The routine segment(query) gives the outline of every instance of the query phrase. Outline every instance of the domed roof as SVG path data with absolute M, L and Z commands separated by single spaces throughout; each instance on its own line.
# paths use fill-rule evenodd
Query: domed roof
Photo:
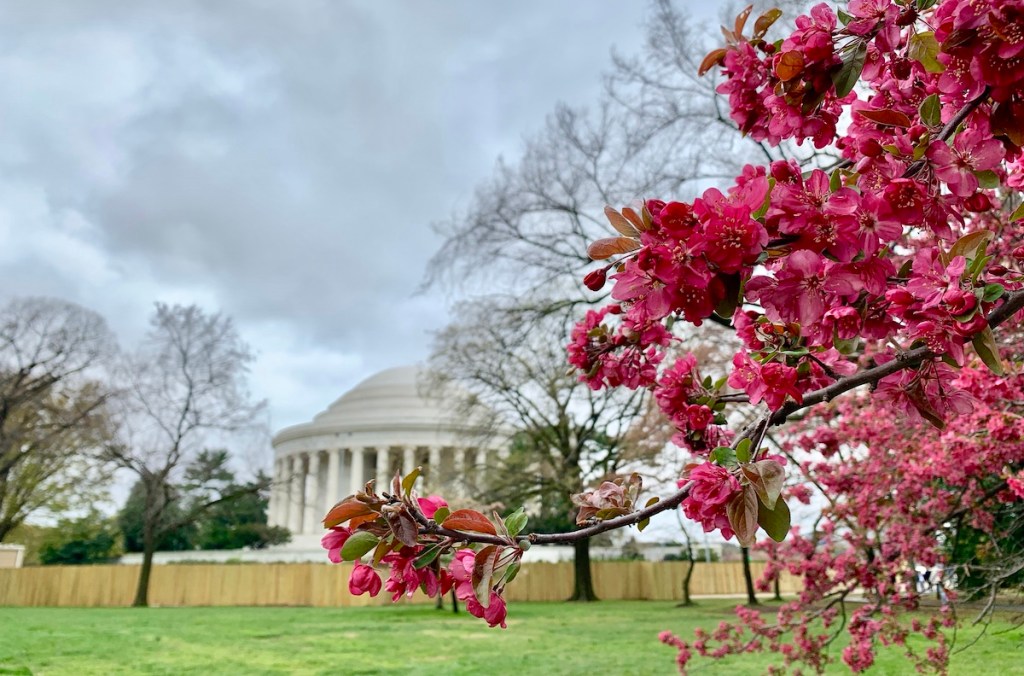
M 436 424 L 454 421 L 454 414 L 449 410 L 443 409 L 439 400 L 421 395 L 423 371 L 415 366 L 402 366 L 384 370 L 362 381 L 313 418 L 313 424 L 350 425 L 354 423 L 386 425 L 397 423 L 407 424 L 414 422 Z
M 336 400 L 310 422 L 288 427 L 277 434 L 273 443 L 316 434 L 378 431 L 413 430 L 447 430 L 453 432 L 474 430 L 472 423 L 458 416 L 454 409 L 445 402 L 453 401 L 452 397 L 432 397 L 424 392 L 424 370 L 416 366 L 402 366 L 384 370 L 364 380 Z

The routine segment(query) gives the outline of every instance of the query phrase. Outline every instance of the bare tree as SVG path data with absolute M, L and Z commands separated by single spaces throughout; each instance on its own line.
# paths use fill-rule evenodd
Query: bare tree
M 570 526 L 574 515 L 569 496 L 594 483 L 619 475 L 626 467 L 643 459 L 646 448 L 629 442 L 630 424 L 644 408 L 645 393 L 595 392 L 567 372 L 563 348 L 571 323 L 571 316 L 563 310 L 539 315 L 526 302 L 512 308 L 506 299 L 496 298 L 489 302 L 476 302 L 460 306 L 459 320 L 439 334 L 431 360 L 432 374 L 441 388 L 454 383 L 463 413 L 476 419 L 491 437 L 508 439 L 508 451 L 489 468 L 473 492 L 512 509 L 526 504 L 534 528 L 557 530 Z M 575 582 L 572 600 L 596 600 L 589 563 L 589 539 L 575 542 Z M 553 304 L 541 298 L 534 307 L 550 309 Z
M 0 542 L 31 513 L 45 509 L 55 513 L 75 504 L 77 500 L 93 496 L 88 487 L 103 484 L 95 479 L 102 468 L 97 464 L 98 453 L 111 433 L 105 407 L 111 392 L 99 380 L 104 363 L 114 352 L 116 343 L 100 315 L 68 302 L 45 298 L 24 298 L 11 301 L 0 312 Z
M 210 451 L 211 442 L 219 446 L 230 434 L 255 427 L 262 404 L 252 402 L 246 386 L 247 369 L 253 357 L 247 345 L 241 340 L 230 319 L 218 314 L 207 314 L 195 306 L 172 306 L 157 304 L 147 339 L 138 353 L 126 358 L 122 372 L 126 391 L 122 401 L 120 441 L 108 447 L 109 457 L 119 466 L 135 474 L 144 494 L 143 557 L 134 605 L 148 606 L 148 589 L 154 551 L 163 534 L 193 520 L 208 508 L 262 487 L 257 485 L 234 486 L 226 469 L 227 453 Z M 166 518 L 167 511 L 182 504 L 188 507 L 175 519 Z

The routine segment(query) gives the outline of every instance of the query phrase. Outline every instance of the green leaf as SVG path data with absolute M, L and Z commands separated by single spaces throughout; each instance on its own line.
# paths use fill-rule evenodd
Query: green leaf
M 985 286 L 983 291 L 982 300 L 984 302 L 993 302 L 1001 297 L 1005 292 L 1005 287 L 1001 284 L 993 283 Z
M 731 318 L 735 311 L 739 303 L 742 290 L 742 281 L 739 274 L 722 274 L 720 277 L 724 283 L 725 291 L 723 298 L 715 307 L 715 313 L 725 319 Z
M 710 454 L 708 458 L 712 461 L 721 466 L 728 466 L 737 464 L 737 456 L 735 451 L 730 447 L 723 446 L 715 448 Z
M 650 507 L 660 501 L 660 498 L 657 496 L 652 496 L 652 497 L 648 499 L 645 505 L 645 509 Z
M 340 551 L 340 555 L 343 560 L 353 561 L 359 558 L 377 546 L 380 541 L 379 537 L 368 531 L 356 531 L 346 540 Z
M 752 213 L 751 217 L 755 220 L 759 220 L 766 214 L 771 202 L 771 195 L 776 183 L 776 178 L 768 176 L 768 182 L 769 188 L 765 195 L 765 199 L 761 206 L 757 210 Z
M 1012 213 L 1008 219 L 1012 222 L 1024 218 L 1024 201 Z
M 965 235 L 958 240 L 951 248 L 948 255 L 948 260 L 950 261 L 957 256 L 962 256 L 966 259 L 975 259 L 979 254 L 984 254 L 993 232 L 981 230 Z
M 650 523 L 650 518 L 645 518 L 637 523 L 638 531 L 642 532 Z
M 502 579 L 502 584 L 506 585 L 512 582 L 518 574 L 521 568 L 521 563 L 517 560 L 510 564 L 507 568 Z
M 972 342 L 976 352 L 988 368 L 997 375 L 1004 375 L 1004 370 L 998 347 L 990 326 L 986 328 L 974 336 Z
M 749 462 L 751 457 L 750 448 L 752 443 L 750 438 L 744 438 L 736 445 L 735 454 L 738 462 L 743 463 Z
M 986 189 L 995 189 L 1002 185 L 998 174 L 992 170 L 980 170 L 973 173 L 977 177 L 980 187 Z
M 520 533 L 526 526 L 529 518 L 522 506 L 505 519 L 505 524 L 510 536 L 514 537 Z
M 769 509 L 761 502 L 758 503 L 757 522 L 774 541 L 782 543 L 789 531 L 791 526 L 791 513 L 785 501 L 781 499 L 777 501 L 774 509 Z
M 859 341 L 857 338 L 845 339 L 841 339 L 837 337 L 834 337 L 833 342 L 834 347 L 843 355 L 851 355 L 855 353 L 859 346 Z
M 941 125 L 941 105 L 937 94 L 931 94 L 923 100 L 919 107 L 919 112 L 922 122 L 929 126 L 935 127 Z
M 913 59 L 919 61 L 926 70 L 931 73 L 940 73 L 944 72 L 945 68 L 937 59 L 940 50 L 940 46 L 935 37 L 932 31 L 916 33 L 910 37 L 908 48 L 908 56 Z
M 838 71 L 831 76 L 836 89 L 837 97 L 842 98 L 851 92 L 861 75 L 867 56 L 867 42 L 862 40 L 857 42 L 856 46 L 845 50 L 842 56 L 842 65 Z
M 440 524 L 444 522 L 446 518 L 451 514 L 450 509 L 446 506 L 442 506 L 437 509 L 434 514 L 433 519 L 434 522 Z
M 413 564 L 415 569 L 421 569 L 430 565 L 433 561 L 437 559 L 444 548 L 439 544 L 436 544 L 429 547 L 425 550 L 415 559 Z
M 409 495 L 415 483 L 421 472 L 421 467 L 417 467 L 402 480 L 403 495 Z
M 853 16 L 847 13 L 842 10 L 837 10 L 837 15 L 841 23 L 845 26 L 849 24 L 853 20 Z
M 916 0 L 917 9 L 920 11 L 924 11 L 930 8 L 936 4 L 937 0 Z
M 829 188 L 830 192 L 836 192 L 843 187 L 842 176 L 842 170 L 838 168 L 831 173 L 830 177 Z
M 374 553 L 371 564 L 375 566 L 379 564 L 384 556 L 391 551 L 395 542 L 394 538 L 389 537 L 381 540 L 376 547 Z

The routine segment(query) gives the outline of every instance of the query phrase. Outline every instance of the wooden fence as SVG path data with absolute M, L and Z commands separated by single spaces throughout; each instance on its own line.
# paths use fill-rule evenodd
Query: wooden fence
M 299 564 L 230 564 L 158 565 L 153 568 L 149 598 L 153 606 L 364 606 L 385 603 L 389 596 L 384 592 L 376 598 L 350 595 L 347 586 L 349 565 Z M 129 606 L 133 598 L 139 567 L 127 565 L 58 566 L 0 569 L 0 606 L 64 606 L 109 607 Z M 677 562 L 593 562 L 596 593 L 601 599 L 679 600 L 686 564 Z M 515 581 L 506 590 L 508 601 L 558 601 L 567 598 L 572 590 L 573 572 L 571 563 L 526 563 Z M 742 563 L 698 563 L 690 586 L 693 595 L 744 594 Z M 783 576 L 780 587 L 784 595 L 796 592 L 796 579 Z M 751 564 L 756 579 L 765 564 L 756 562 Z

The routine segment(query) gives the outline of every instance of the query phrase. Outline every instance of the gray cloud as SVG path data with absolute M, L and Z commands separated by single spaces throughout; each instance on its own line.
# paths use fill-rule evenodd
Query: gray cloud
M 439 244 L 428 225 L 466 201 L 500 155 L 515 156 L 523 135 L 538 127 L 558 100 L 584 105 L 596 98 L 612 44 L 629 53 L 640 48 L 642 3 L 546 1 L 509 3 L 453 2 L 83 2 L 32 3 L 8 3 L 0 20 L 0 111 L 0 265 L 6 295 L 41 293 L 69 298 L 104 313 L 127 343 L 142 333 L 153 300 L 195 302 L 233 315 L 260 356 L 252 381 L 257 394 L 269 399 L 275 427 L 306 419 L 360 379 L 377 370 L 425 357 L 428 332 L 446 319 L 444 301 L 436 295 L 414 296 L 426 260 Z

